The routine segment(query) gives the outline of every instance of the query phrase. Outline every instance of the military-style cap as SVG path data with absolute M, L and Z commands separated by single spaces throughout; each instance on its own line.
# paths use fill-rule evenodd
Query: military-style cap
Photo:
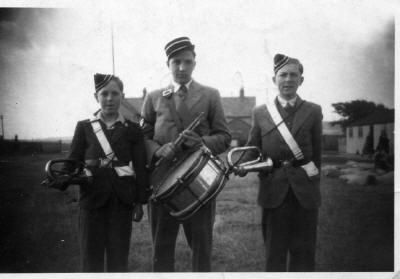
M 292 58 L 283 54 L 276 54 L 274 57 L 274 72 L 275 74 L 284 66 L 288 64 L 295 64 L 299 65 L 299 70 L 302 75 L 303 73 L 303 66 L 298 59 L 294 58 Z
M 174 55 L 175 55 L 180 52 L 185 50 L 189 50 L 194 51 L 195 45 L 193 45 L 188 37 L 180 37 L 173 40 L 166 44 L 165 49 L 166 54 L 168 59 L 169 59 Z
M 114 75 L 107 74 L 103 74 L 97 73 L 94 75 L 94 79 L 95 91 L 97 92 L 102 88 L 106 86 L 111 80 L 113 76 Z

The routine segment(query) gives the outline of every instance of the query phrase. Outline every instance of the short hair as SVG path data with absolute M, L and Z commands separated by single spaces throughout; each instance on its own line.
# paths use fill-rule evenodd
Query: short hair
M 123 93 L 124 86 L 122 81 L 119 77 L 112 75 L 114 76 L 112 76 L 110 81 L 114 80 L 117 84 L 117 85 L 122 93 Z
M 302 75 L 304 71 L 304 70 L 303 66 L 298 59 L 293 59 L 287 64 L 293 64 L 298 65 L 299 70 Z

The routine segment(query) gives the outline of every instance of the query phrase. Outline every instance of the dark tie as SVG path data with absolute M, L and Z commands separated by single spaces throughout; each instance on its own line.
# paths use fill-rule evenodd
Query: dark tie
M 284 108 L 287 113 L 290 114 L 294 111 L 294 106 L 293 106 L 288 103 L 287 103 L 285 107 Z
M 187 127 L 189 123 L 187 122 L 191 120 L 191 114 L 187 106 L 184 102 L 186 98 L 188 93 L 188 89 L 183 85 L 181 85 L 177 92 L 176 91 L 177 95 L 175 99 L 176 103 L 176 110 L 180 119 L 185 127 Z
M 187 95 L 187 87 L 185 85 L 181 85 L 177 92 L 178 96 L 182 98 L 182 100 L 186 100 L 185 99 Z

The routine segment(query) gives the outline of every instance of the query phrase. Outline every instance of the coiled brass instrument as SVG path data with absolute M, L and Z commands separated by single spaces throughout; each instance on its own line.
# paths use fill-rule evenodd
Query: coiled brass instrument
M 92 183 L 92 175 L 90 171 L 84 163 L 76 160 L 70 159 L 56 159 L 48 161 L 45 167 L 45 170 L 47 177 L 41 184 L 48 187 L 59 188 L 57 189 L 65 190 L 68 186 L 73 184 L 82 185 L 86 185 Z
M 235 173 L 240 170 L 247 172 L 271 172 L 273 168 L 273 161 L 269 158 L 264 159 L 261 152 L 259 148 L 255 146 L 246 146 L 244 147 L 237 147 L 230 150 L 227 155 L 227 162 L 229 166 L 232 170 Z M 233 154 L 238 152 L 242 152 L 242 154 L 248 151 L 257 152 L 258 156 L 255 160 L 239 163 L 241 159 L 234 163 L 232 161 Z

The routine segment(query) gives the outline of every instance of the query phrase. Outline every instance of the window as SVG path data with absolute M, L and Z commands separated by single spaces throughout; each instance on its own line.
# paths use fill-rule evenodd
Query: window
M 349 127 L 349 137 L 352 138 L 353 136 L 353 128 L 351 127 Z
M 358 128 L 358 137 L 361 138 L 363 137 L 363 128 L 364 127 L 360 126 Z

